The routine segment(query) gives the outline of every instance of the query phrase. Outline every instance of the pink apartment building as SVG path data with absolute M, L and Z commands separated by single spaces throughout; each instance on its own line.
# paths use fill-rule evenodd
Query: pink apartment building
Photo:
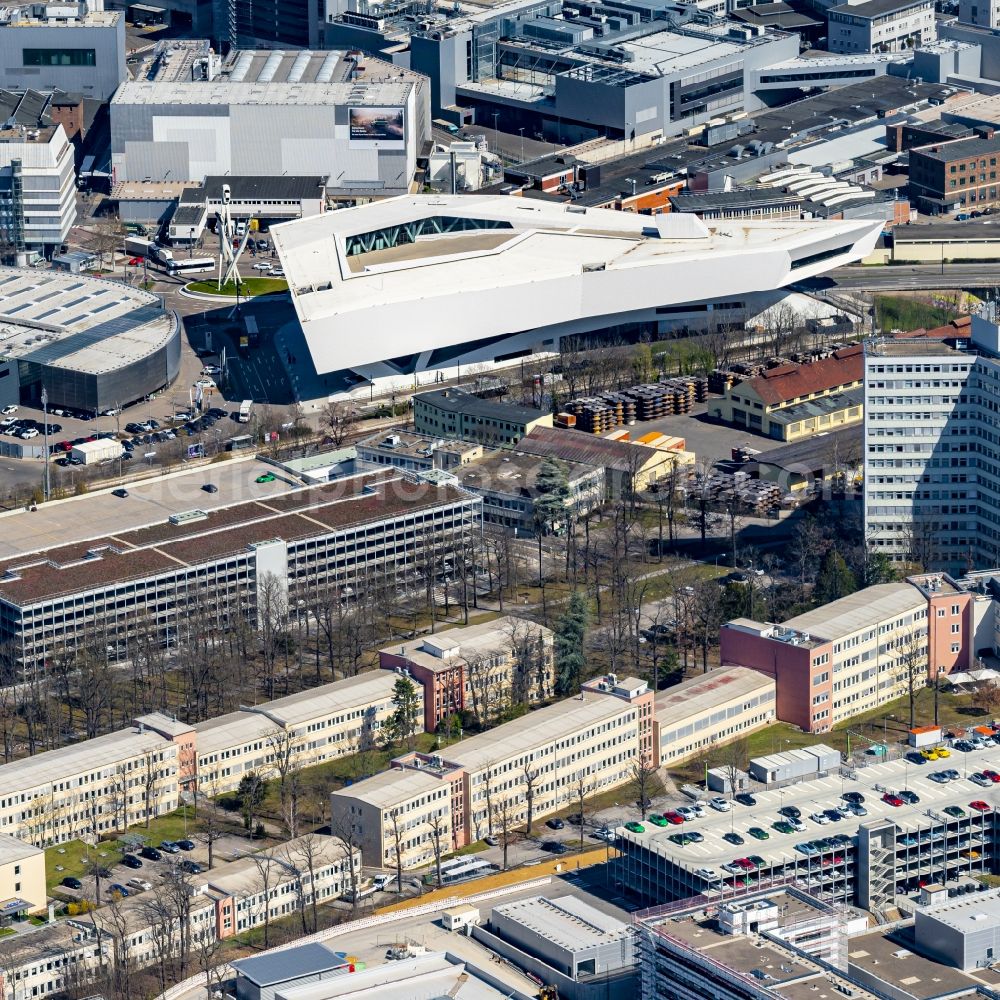
M 898 583 L 875 585 L 779 624 L 735 618 L 720 629 L 721 663 L 753 668 L 775 679 L 777 718 L 809 732 L 826 732 L 838 723 L 907 694 L 911 667 L 931 678 L 971 667 L 975 654 L 973 597 L 946 574 L 923 574 Z

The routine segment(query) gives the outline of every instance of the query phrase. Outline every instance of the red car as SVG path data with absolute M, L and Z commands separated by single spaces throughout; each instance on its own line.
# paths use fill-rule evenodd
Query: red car
M 71 452 L 73 445 L 68 441 L 63 441 L 57 444 L 57 449 L 63 452 Z
M 901 807 L 904 803 L 900 797 L 888 792 L 882 796 L 882 801 L 894 807 Z
M 755 865 L 747 858 L 737 858 L 731 863 L 746 871 L 751 871 L 755 869 Z
M 990 769 L 984 769 L 981 773 L 995 783 L 1000 783 L 1000 773 Z
M 969 803 L 970 808 L 981 812 L 985 812 L 991 809 L 990 805 L 986 802 L 981 800 L 975 800 Z
M 664 819 L 670 823 L 678 826 L 684 822 L 684 817 L 679 813 L 675 811 L 667 811 L 662 814 Z
M 141 266 L 143 262 L 144 258 L 140 257 L 133 257 L 128 260 L 128 264 L 131 266 Z

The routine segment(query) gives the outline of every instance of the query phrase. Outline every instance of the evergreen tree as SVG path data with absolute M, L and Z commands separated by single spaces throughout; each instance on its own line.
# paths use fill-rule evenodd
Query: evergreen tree
M 577 692 L 585 665 L 584 647 L 589 615 L 589 609 L 585 598 L 580 591 L 575 591 L 571 594 L 566 610 L 557 623 L 554 632 L 555 677 L 556 693 L 563 697 L 569 696 Z
M 895 582 L 898 577 L 892 562 L 886 554 L 881 552 L 870 553 L 864 570 L 864 583 L 866 587 L 877 584 Z
M 415 685 L 406 677 L 399 677 L 394 684 L 392 696 L 393 712 L 388 721 L 390 739 L 394 742 L 406 742 L 409 750 L 414 748 L 414 738 L 417 731 L 420 705 Z
M 816 583 L 814 595 L 818 603 L 825 604 L 843 597 L 855 592 L 858 588 L 856 579 L 843 558 L 837 550 L 831 549 L 825 556 L 820 568 Z

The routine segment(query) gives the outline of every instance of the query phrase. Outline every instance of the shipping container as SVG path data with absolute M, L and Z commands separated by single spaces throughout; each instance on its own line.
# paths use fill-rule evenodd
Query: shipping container
M 104 461 L 117 459 L 122 455 L 123 449 L 119 441 L 111 439 L 100 439 L 93 441 L 84 442 L 73 447 L 71 453 L 71 457 L 79 460 L 85 465 L 94 465 Z

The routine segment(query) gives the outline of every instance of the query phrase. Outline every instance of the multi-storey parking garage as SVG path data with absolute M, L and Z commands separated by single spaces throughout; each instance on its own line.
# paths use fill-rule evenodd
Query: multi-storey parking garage
M 953 889 L 964 876 L 994 872 L 997 861 L 997 809 L 1000 804 L 1000 782 L 974 783 L 971 776 L 1000 767 L 1000 746 L 963 753 L 953 749 L 949 758 L 921 766 L 905 758 L 854 770 L 846 769 L 823 778 L 754 794 L 756 805 L 735 804 L 724 814 L 705 808 L 706 816 L 678 825 L 658 826 L 646 820 L 642 833 L 619 829 L 619 877 L 629 891 L 657 904 L 701 894 L 716 896 L 742 893 L 794 879 L 808 885 L 822 899 L 859 905 L 877 912 L 926 883 L 936 882 Z M 798 808 L 802 830 L 782 833 L 774 826 L 787 818 L 778 810 Z M 844 794 L 863 797 L 861 816 L 839 807 L 846 805 Z M 915 800 L 893 805 L 883 797 L 910 792 Z M 958 776 L 946 781 L 932 780 L 929 776 L 949 769 Z M 701 836 L 700 842 L 678 843 L 690 832 Z

